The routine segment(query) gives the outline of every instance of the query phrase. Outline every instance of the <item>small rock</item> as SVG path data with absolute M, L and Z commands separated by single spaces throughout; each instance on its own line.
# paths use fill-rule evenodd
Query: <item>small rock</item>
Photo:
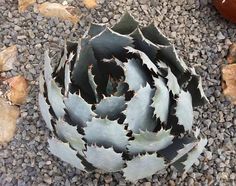
M 225 38 L 225 36 L 221 33 L 223 32 L 218 32 L 217 37 L 218 40 L 224 40 Z

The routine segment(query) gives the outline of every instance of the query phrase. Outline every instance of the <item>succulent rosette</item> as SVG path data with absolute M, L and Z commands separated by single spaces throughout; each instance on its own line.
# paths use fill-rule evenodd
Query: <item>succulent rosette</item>
M 56 68 L 51 68 L 51 59 L 46 51 L 44 70 L 40 78 L 39 108 L 47 126 L 52 132 L 53 136 L 48 142 L 51 153 L 82 171 L 91 171 L 98 169 L 109 172 L 123 171 L 125 178 L 133 182 L 152 175 L 159 171 L 172 165 L 181 171 L 187 171 L 197 159 L 202 152 L 207 141 L 200 133 L 200 129 L 193 130 L 193 107 L 203 105 L 207 100 L 202 88 L 200 76 L 195 73 L 194 69 L 189 67 L 179 58 L 173 45 L 168 38 L 163 35 L 153 22 L 148 27 L 143 27 L 127 12 L 111 29 L 102 24 L 92 24 L 84 37 L 77 42 L 68 42 L 56 62 Z

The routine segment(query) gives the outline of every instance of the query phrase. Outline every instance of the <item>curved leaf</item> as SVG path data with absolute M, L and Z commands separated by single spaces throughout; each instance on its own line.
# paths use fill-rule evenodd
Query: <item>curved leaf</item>
M 93 111 L 99 116 L 103 118 L 107 116 L 108 118 L 113 120 L 118 118 L 118 116 L 126 107 L 125 101 L 125 97 L 121 96 L 122 97 L 110 96 L 112 97 L 107 97 L 101 100 L 99 104 L 97 105 L 95 110 Z
M 142 28 L 141 30 L 145 38 L 146 38 L 154 43 L 158 45 L 170 45 L 170 41 L 169 40 L 166 36 L 162 34 L 160 30 L 155 26 L 154 22 L 151 23 L 151 24 L 146 27 Z
M 173 73 L 172 72 L 170 68 L 168 68 L 168 72 L 166 77 L 167 81 L 167 86 L 170 91 L 172 91 L 173 95 L 178 95 L 180 92 L 180 87 L 178 83 L 177 79 Z
M 61 93 L 61 90 L 57 85 L 55 81 L 52 77 L 52 72 L 53 72 L 52 68 L 50 64 L 51 63 L 51 59 L 49 58 L 48 51 L 46 51 L 45 54 L 44 59 L 45 57 L 44 71 L 44 75 L 46 83 L 48 99 L 52 107 L 53 111 L 57 117 L 57 118 L 61 118 L 64 117 L 65 113 L 64 109 L 65 107 L 64 103 L 63 102 L 63 97 Z
M 52 122 L 51 124 L 52 117 L 49 111 L 50 106 L 47 103 L 43 95 L 41 94 L 43 93 L 39 93 L 38 99 L 39 105 L 39 109 L 44 120 L 48 129 L 51 129 L 49 130 L 53 131 Z
M 186 92 L 182 90 L 180 94 L 179 93 L 179 98 L 177 99 L 176 114 L 176 115 L 178 119 L 178 125 L 183 125 L 185 131 L 190 131 L 192 129 L 193 119 L 193 111 L 192 102 L 192 98 L 189 92 Z
M 158 59 L 162 61 L 171 68 L 171 70 L 177 78 L 188 69 L 187 65 L 185 64 L 183 60 L 178 57 L 176 50 L 174 46 L 175 45 L 169 45 L 171 46 L 160 47 L 157 53 L 157 55 Z
M 177 154 L 171 162 L 172 163 L 176 162 L 178 160 L 188 153 L 190 151 L 197 145 L 197 141 L 193 141 L 192 143 L 184 144 L 183 148 L 178 150 L 177 153 Z
M 107 149 L 103 147 L 91 146 L 87 146 L 87 151 L 85 151 L 86 159 L 89 162 L 95 167 L 110 172 L 114 172 L 118 171 L 122 169 L 124 165 L 124 162 L 122 158 L 122 154 L 121 153 L 117 153 L 112 149 L 114 148 L 109 148 Z
M 124 70 L 125 68 L 125 82 L 129 85 L 129 89 L 132 90 L 134 90 L 136 92 L 142 87 L 146 84 L 148 79 L 142 68 L 143 68 L 139 60 L 137 59 L 128 59 L 128 63 L 123 64 L 125 65 Z
M 154 66 L 154 64 L 144 52 L 137 50 L 131 47 L 125 47 L 126 51 L 127 49 L 129 54 L 130 53 L 137 54 L 140 58 L 142 60 L 142 64 L 147 66 L 147 67 L 151 72 L 151 70 L 156 74 L 161 74 L 161 73 L 156 66 L 155 64 Z
M 117 121 L 111 121 L 107 119 L 93 118 L 91 122 L 87 122 L 87 127 L 84 128 L 85 136 L 84 136 L 87 141 L 91 144 L 95 143 L 98 145 L 104 146 L 105 147 L 109 147 L 113 146 L 115 150 L 125 151 L 126 146 L 128 143 L 127 131 L 125 130 L 123 125 L 118 124 Z
M 57 120 L 57 122 L 55 126 L 56 132 L 59 138 L 63 141 L 69 142 L 70 145 L 81 155 L 83 155 L 83 151 L 85 148 L 85 143 L 82 139 L 83 137 L 82 135 L 78 133 L 77 128 L 76 126 L 72 126 L 65 122 L 66 121 L 61 120 Z
M 95 55 L 98 60 L 107 59 L 109 59 L 113 57 L 113 56 L 117 57 L 121 57 L 125 52 L 125 51 L 124 47 L 129 46 L 133 46 L 132 44 L 133 42 L 131 37 L 119 34 L 115 32 L 108 28 L 106 28 L 103 32 L 96 36 L 91 39 L 90 42 L 94 50 Z
M 168 115 L 169 111 L 170 98 L 169 97 L 169 92 L 165 84 L 162 79 L 154 78 L 155 85 L 156 89 L 155 94 L 152 99 L 153 103 L 151 105 L 154 109 L 154 116 L 155 114 L 157 118 L 160 118 L 160 121 L 163 122 L 167 122 Z
M 129 127 L 129 129 L 136 133 L 140 133 L 140 130 L 146 131 L 144 130 L 152 131 L 156 126 L 155 122 L 153 118 L 153 112 L 150 106 L 151 105 L 151 101 L 154 91 L 147 83 L 146 87 L 140 88 L 139 90 L 132 98 L 127 104 L 127 108 L 124 112 L 126 116 L 125 122 L 123 123 L 128 123 Z
M 158 154 L 159 154 L 165 158 L 167 160 L 172 163 L 180 158 L 190 151 L 196 144 L 196 139 L 191 137 L 188 137 L 184 136 L 183 138 L 179 138 L 177 137 L 173 139 L 173 143 L 166 148 L 159 151 L 158 150 Z
M 121 20 L 112 27 L 112 30 L 121 34 L 125 34 L 123 35 L 129 34 L 134 31 L 137 27 L 139 23 L 127 12 L 122 16 Z
M 53 111 L 57 117 L 58 118 L 63 118 L 65 114 L 65 110 L 64 112 L 65 106 L 63 101 L 63 97 L 61 93 L 61 90 L 57 85 L 54 80 L 49 81 L 51 82 L 46 83 L 47 85 L 48 99 L 52 107 Z
M 76 156 L 77 152 L 73 150 L 69 147 L 69 144 L 65 143 L 64 143 L 60 141 L 55 138 L 53 138 L 48 140 L 49 145 L 49 149 L 53 155 L 57 156 L 59 158 L 64 161 L 81 170 L 85 171 L 85 167 L 83 166 L 81 160 Z
M 81 91 L 82 96 L 86 97 L 86 95 L 88 99 L 93 100 L 92 103 L 95 99 L 95 95 L 93 93 L 93 91 L 89 83 L 88 74 L 88 68 L 91 64 L 96 72 L 95 74 L 97 74 L 99 73 L 97 67 L 97 61 L 95 57 L 94 58 L 94 53 L 92 47 L 88 42 L 89 42 L 88 39 L 85 39 L 81 41 L 81 49 L 79 53 L 79 56 L 77 56 L 77 59 L 75 63 L 74 68 L 72 72 L 72 80 L 73 84 L 78 85 Z
M 99 34 L 106 29 L 106 25 L 104 24 L 91 23 L 88 31 L 88 35 L 91 37 L 93 37 Z
M 88 75 L 89 83 L 94 93 L 96 100 L 97 103 L 99 100 L 98 94 L 97 91 L 97 83 L 96 85 L 94 78 L 95 80 L 95 77 L 92 73 L 92 67 L 90 68 L 89 66 L 88 71 Z
M 131 160 L 126 162 L 127 166 L 127 167 L 123 169 L 124 173 L 124 175 L 128 181 L 135 182 L 139 179 L 152 176 L 154 174 L 158 171 L 162 170 L 163 169 L 167 166 L 163 158 L 159 158 L 156 153 L 150 155 L 148 154 L 142 156 L 138 156 Z
M 58 65 L 55 70 L 55 73 L 59 73 L 64 67 L 67 59 L 68 52 L 67 48 L 67 44 L 65 42 L 64 47 L 64 49 L 59 63 L 58 64 Z
M 69 92 L 71 82 L 71 78 L 70 75 L 71 77 L 70 67 L 70 63 L 72 59 L 74 56 L 73 52 L 72 54 L 71 52 L 70 55 L 68 59 L 68 60 L 65 65 L 65 69 L 64 74 L 65 72 L 64 77 L 65 75 L 64 81 L 65 95 L 67 96 Z
M 133 31 L 130 35 L 133 39 L 134 41 L 135 48 L 143 52 L 148 56 L 150 60 L 155 61 L 156 61 L 157 57 L 158 57 L 157 55 L 158 49 L 159 51 L 160 46 L 157 46 L 153 43 L 145 38 L 139 28 L 137 28 L 137 29 Z
M 183 171 L 185 172 L 189 170 L 191 166 L 195 163 L 203 151 L 205 146 L 206 146 L 207 142 L 207 139 L 200 139 L 200 140 L 194 148 L 187 154 L 178 160 L 173 164 L 179 171 Z
M 78 125 L 82 127 L 86 126 L 86 122 L 91 120 L 94 115 L 96 115 L 92 112 L 91 107 L 91 105 L 90 105 L 82 98 L 78 95 L 69 93 L 68 98 L 65 98 L 64 100 L 68 113 L 72 120 L 74 122 Z
M 191 69 L 192 73 L 192 78 L 189 82 L 187 87 L 186 90 L 188 90 L 192 96 L 192 101 L 193 107 L 204 105 L 206 103 L 208 103 L 208 101 L 207 97 L 206 97 L 202 87 L 202 83 L 201 76 L 200 76 L 196 74 L 194 69 Z
M 144 131 L 146 132 L 141 131 L 140 134 L 133 134 L 134 138 L 134 140 L 129 141 L 128 149 L 131 154 L 134 154 L 146 152 L 155 152 L 165 148 L 171 144 L 174 137 L 174 136 L 170 134 L 170 130 L 164 130 L 162 129 L 156 133 L 152 132 Z

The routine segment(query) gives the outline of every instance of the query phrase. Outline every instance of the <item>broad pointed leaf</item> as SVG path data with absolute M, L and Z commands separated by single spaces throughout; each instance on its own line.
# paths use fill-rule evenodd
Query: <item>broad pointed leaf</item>
M 134 91 L 137 92 L 140 88 L 145 86 L 147 82 L 148 78 L 143 70 L 143 68 L 139 60 L 133 58 L 128 60 L 128 63 L 125 63 L 125 68 L 124 66 L 125 72 L 125 82 L 129 85 L 129 89 Z
M 170 42 L 168 38 L 162 34 L 160 30 L 155 26 L 154 22 L 153 21 L 151 24 L 146 27 L 142 28 L 141 30 L 145 38 L 146 38 L 156 44 L 161 45 L 170 45 Z
M 104 24 L 91 23 L 88 31 L 88 35 L 91 37 L 93 37 L 99 34 L 106 29 L 106 25 Z
M 207 139 L 203 138 L 204 139 L 200 139 L 200 140 L 194 148 L 187 154 L 178 160 L 173 164 L 179 171 L 185 171 L 185 172 L 189 170 L 191 166 L 195 163 L 203 151 L 205 146 L 206 146 L 207 142 Z
M 85 39 L 81 41 L 81 49 L 74 66 L 74 69 L 72 73 L 72 82 L 76 85 L 78 85 L 81 91 L 81 95 L 83 93 L 87 98 L 91 100 L 95 100 L 95 96 L 89 83 L 88 74 L 88 67 L 92 64 L 96 72 L 98 72 L 97 67 L 97 61 L 95 57 L 94 58 L 94 53 L 92 47 L 88 42 L 89 41 Z
M 119 125 L 117 121 L 111 121 L 106 118 L 104 119 L 97 118 L 93 118 L 91 122 L 87 122 L 87 127 L 84 128 L 85 136 L 84 136 L 87 141 L 91 144 L 96 143 L 97 145 L 101 145 L 105 147 L 109 147 L 113 146 L 115 150 L 124 151 L 128 142 L 127 131 L 125 130 L 123 125 Z
M 133 38 L 134 42 L 135 48 L 143 52 L 148 56 L 151 61 L 156 61 L 157 57 L 157 53 L 160 47 L 161 46 L 157 46 L 153 43 L 145 38 L 139 28 L 137 28 L 137 29 L 129 35 Z
M 187 65 L 185 64 L 183 60 L 179 58 L 175 49 L 174 45 L 169 45 L 171 46 L 160 47 L 157 54 L 157 58 L 162 61 L 170 67 L 172 72 L 173 72 L 176 77 L 178 77 L 188 69 Z
M 41 94 L 43 93 L 39 93 L 38 102 L 39 100 L 39 108 L 42 116 L 45 122 L 47 127 L 52 131 L 53 131 L 53 129 L 51 121 L 52 117 L 49 111 L 50 106 L 47 103 L 43 95 Z
M 168 68 L 168 72 L 166 77 L 167 81 L 167 86 L 169 90 L 174 94 L 172 95 L 178 95 L 180 92 L 180 87 L 178 83 L 177 79 L 173 73 L 172 72 L 170 68 Z
M 133 42 L 131 37 L 123 35 L 121 35 L 115 32 L 108 28 L 106 28 L 102 33 L 96 36 L 90 40 L 90 42 L 94 50 L 95 55 L 98 60 L 105 59 L 103 58 L 109 59 L 113 57 L 113 56 L 117 57 L 121 57 L 125 52 L 125 51 L 124 47 L 129 46 L 133 46 L 132 44 Z
M 197 141 L 193 141 L 192 143 L 184 144 L 183 148 L 177 151 L 177 156 L 175 156 L 173 160 L 170 162 L 172 163 L 176 162 L 178 160 L 188 153 L 190 151 L 197 145 Z
M 158 151 L 158 155 L 159 154 L 164 157 L 164 158 L 170 162 L 173 162 L 177 160 L 183 156 L 187 153 L 194 147 L 196 143 L 196 139 L 191 137 L 185 137 L 185 136 L 182 138 L 177 138 L 177 137 L 173 139 L 173 143 L 164 149 Z
M 192 101 L 193 107 L 200 106 L 206 103 L 208 103 L 208 100 L 204 93 L 202 86 L 202 81 L 200 76 L 196 74 L 194 70 L 192 68 L 192 74 L 193 72 L 192 78 L 189 82 L 187 88 L 186 88 L 190 93 L 192 96 Z
M 134 138 L 134 140 L 129 141 L 128 149 L 131 154 L 134 154 L 146 152 L 155 152 L 165 148 L 171 144 L 174 137 L 174 136 L 170 134 L 170 130 L 164 130 L 162 129 L 156 133 L 152 132 L 144 131 L 146 132 L 141 131 L 140 134 L 133 134 Z
M 177 101 L 176 111 L 176 115 L 178 119 L 178 125 L 183 125 L 185 131 L 191 131 L 193 122 L 193 111 L 192 102 L 192 98 L 189 92 L 186 92 L 182 90 Z
M 57 85 L 54 80 L 52 80 L 48 82 L 47 85 L 48 98 L 53 110 L 53 111 L 57 117 L 58 118 L 63 118 L 65 114 L 65 110 L 64 112 L 65 106 L 63 101 L 63 97 L 61 93 L 61 90 Z
M 155 114 L 157 118 L 160 118 L 160 121 L 163 122 L 167 122 L 168 115 L 169 109 L 170 100 L 169 97 L 169 92 L 165 84 L 162 79 L 154 78 L 155 85 L 156 89 L 154 97 L 152 98 L 152 102 L 153 101 L 151 105 L 154 109 L 154 116 Z
M 121 34 L 125 34 L 123 35 L 129 34 L 134 31 L 137 27 L 139 23 L 127 12 L 126 12 L 118 23 L 115 24 L 112 28 L 112 30 Z
M 94 115 L 96 115 L 92 112 L 91 107 L 91 105 L 90 105 L 82 98 L 78 95 L 69 93 L 68 98 L 65 98 L 64 100 L 68 113 L 72 120 L 74 122 L 78 125 L 82 127 L 86 126 L 86 122 L 91 120 Z
M 88 71 L 88 75 L 89 83 L 94 93 L 96 100 L 97 103 L 99 100 L 99 99 L 97 91 L 97 84 L 96 84 L 94 79 L 95 77 L 92 73 L 92 66 L 91 68 L 89 67 Z
M 125 122 L 123 123 L 128 123 L 129 127 L 129 129 L 136 133 L 140 133 L 140 130 L 146 131 L 144 130 L 152 131 L 156 126 L 155 122 L 153 118 L 153 112 L 151 106 L 151 100 L 153 96 L 154 91 L 147 83 L 146 87 L 141 88 L 133 97 L 127 104 L 127 108 L 124 112 L 126 116 Z
M 67 44 L 65 42 L 64 47 L 63 54 L 62 55 L 59 63 L 55 71 L 57 73 L 58 73 L 64 68 L 67 58 L 68 52 L 67 48 Z
M 118 171 L 122 169 L 124 165 L 124 162 L 122 158 L 122 154 L 121 153 L 117 153 L 112 149 L 114 148 L 109 148 L 107 149 L 103 147 L 91 146 L 87 146 L 87 151 L 85 151 L 86 159 L 89 162 L 95 167 L 96 167 L 102 170 L 110 172 L 114 172 Z
M 138 156 L 131 160 L 126 162 L 127 166 L 127 167 L 123 169 L 124 173 L 124 175 L 128 181 L 135 182 L 140 179 L 152 176 L 154 174 L 158 171 L 162 170 L 163 169 L 167 166 L 163 158 L 159 158 L 156 153 L 150 155 L 148 154 L 147 154 L 143 156 Z
M 85 171 L 85 167 L 82 165 L 81 160 L 76 156 L 77 152 L 74 150 L 73 150 L 70 148 L 68 143 L 64 143 L 54 138 L 48 140 L 49 145 L 49 149 L 53 155 L 57 156 L 59 158 L 64 161 L 81 170 Z
M 68 60 L 65 65 L 65 76 L 64 74 L 65 78 L 64 81 L 65 95 L 68 95 L 70 87 L 71 82 L 71 78 L 70 75 L 71 77 L 70 67 L 70 63 L 73 57 L 74 57 L 73 53 L 71 53 Z
M 137 50 L 131 47 L 125 47 L 125 49 L 127 49 L 129 53 L 132 53 L 138 55 L 142 61 L 142 64 L 147 66 L 147 67 L 150 71 L 152 70 L 155 74 L 159 74 L 157 73 L 161 74 L 157 67 L 154 64 L 145 53 L 139 50 Z
M 112 96 L 111 97 L 107 97 L 101 100 L 99 104 L 97 105 L 95 110 L 93 111 L 99 116 L 103 118 L 107 116 L 108 118 L 113 120 L 118 118 L 119 114 L 126 108 L 125 99 L 125 97 L 121 96 L 120 97 Z
M 53 111 L 57 117 L 57 118 L 61 118 L 64 117 L 65 113 L 64 109 L 65 107 L 65 106 L 63 102 L 63 97 L 61 93 L 61 90 L 57 85 L 55 81 L 52 77 L 52 68 L 50 64 L 51 63 L 51 59 L 49 58 L 48 51 L 46 51 L 45 54 L 45 60 L 44 71 L 44 75 L 46 83 L 47 89 L 48 98 L 53 110 Z
M 80 47 L 80 44 L 76 42 L 77 43 L 67 41 L 65 44 L 64 49 L 61 54 L 61 56 L 56 56 L 55 59 L 54 58 L 52 62 L 54 65 L 54 63 L 58 64 L 53 73 L 53 77 L 55 77 L 56 82 L 60 84 L 62 86 L 65 82 L 65 66 L 68 61 L 70 61 L 70 66 L 73 67 L 76 59 L 76 57 Z M 60 60 L 58 63 L 58 58 L 60 58 Z
M 55 126 L 56 130 L 56 132 L 58 136 L 62 141 L 66 141 L 67 142 L 81 155 L 83 155 L 83 151 L 85 148 L 85 143 L 82 139 L 83 137 L 82 135 L 78 133 L 77 128 L 76 126 L 72 126 L 65 122 L 66 121 L 61 120 L 57 120 L 57 122 Z

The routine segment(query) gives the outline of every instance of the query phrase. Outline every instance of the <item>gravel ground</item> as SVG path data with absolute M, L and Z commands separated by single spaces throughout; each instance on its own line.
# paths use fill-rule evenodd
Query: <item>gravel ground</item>
M 131 11 L 133 15 L 145 25 L 154 19 L 162 31 L 173 40 L 181 57 L 196 67 L 197 71 L 203 77 L 203 85 L 210 104 L 194 110 L 195 123 L 201 127 L 202 131 L 209 139 L 206 152 L 202 154 L 197 165 L 193 166 L 187 174 L 181 175 L 176 173 L 172 167 L 148 179 L 140 180 L 137 185 L 212 185 L 235 185 L 236 181 L 236 148 L 236 114 L 235 107 L 227 101 L 221 93 L 220 78 L 220 68 L 224 62 L 222 59 L 227 53 L 228 46 L 235 41 L 236 26 L 226 21 L 220 17 L 211 4 L 203 3 L 202 7 L 197 0 L 119 0 L 115 1 L 109 0 L 100 0 L 97 8 L 89 11 L 83 7 L 81 2 L 77 0 L 72 2 L 79 10 L 83 16 L 80 21 L 79 25 L 74 26 L 68 22 L 63 22 L 56 19 L 47 19 L 34 12 L 32 7 L 28 12 L 21 14 L 17 11 L 17 0 L 0 0 L 0 48 L 11 45 L 16 44 L 19 52 L 19 62 L 15 64 L 15 68 L 9 72 L 0 74 L 4 76 L 22 74 L 30 81 L 31 89 L 27 104 L 21 106 L 21 117 L 17 124 L 17 132 L 13 140 L 9 144 L 0 146 L 0 185 L 75 185 L 131 185 L 126 182 L 120 173 L 106 174 L 99 172 L 87 174 L 79 171 L 67 164 L 60 161 L 49 153 L 47 139 L 50 134 L 39 114 L 37 103 L 38 84 L 37 79 L 43 63 L 42 56 L 45 49 L 49 47 L 55 51 L 62 47 L 65 38 L 74 40 L 83 34 L 88 27 L 89 21 L 105 22 L 112 26 L 125 10 Z

